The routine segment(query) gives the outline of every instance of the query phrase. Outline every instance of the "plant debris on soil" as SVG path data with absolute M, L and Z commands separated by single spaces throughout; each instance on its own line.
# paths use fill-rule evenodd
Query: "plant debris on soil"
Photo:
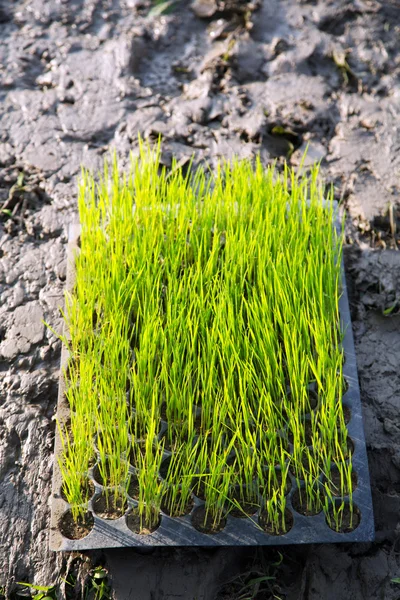
M 247 18 L 230 12 L 199 19 L 186 1 L 167 14 L 148 18 L 150 2 L 129 0 L 111 5 L 99 0 L 66 2 L 17 0 L 0 4 L 1 52 L 0 208 L 22 169 L 25 174 L 38 173 L 47 201 L 33 193 L 26 210 L 0 218 L 0 586 L 8 596 L 17 580 L 50 585 L 72 570 L 76 581 L 70 589 L 78 599 L 80 584 L 101 559 L 107 562 L 117 599 L 129 598 L 133 569 L 137 600 L 190 595 L 206 600 L 215 600 L 219 584 L 249 570 L 249 551 L 210 550 L 198 551 L 160 550 L 149 556 L 131 551 L 109 551 L 71 558 L 49 552 L 47 541 L 60 342 L 41 322 L 45 321 L 59 332 L 66 270 L 65 252 L 68 223 L 76 221 L 76 179 L 82 164 L 91 169 L 101 169 L 104 154 L 115 148 L 122 164 L 131 149 L 137 151 L 137 132 L 152 140 L 164 135 L 162 162 L 169 167 L 174 154 L 185 166 L 194 152 L 196 162 L 237 155 L 246 158 L 259 151 L 265 164 L 286 157 L 296 167 L 308 143 L 307 163 L 320 159 L 323 177 L 334 185 L 336 199 L 341 200 L 347 214 L 345 256 L 367 440 L 377 534 L 375 543 L 366 545 L 331 545 L 285 550 L 271 591 L 259 591 L 291 600 L 359 600 L 398 600 L 400 587 L 391 580 L 399 577 L 400 451 L 398 415 L 400 410 L 400 254 L 398 250 L 398 208 L 400 155 L 397 150 L 400 119 L 398 104 L 400 9 L 396 0 L 309 0 L 265 0 Z M 299 149 L 270 132 L 276 124 L 299 135 Z M 252 578 L 246 573 L 244 584 L 234 584 L 230 599 Z

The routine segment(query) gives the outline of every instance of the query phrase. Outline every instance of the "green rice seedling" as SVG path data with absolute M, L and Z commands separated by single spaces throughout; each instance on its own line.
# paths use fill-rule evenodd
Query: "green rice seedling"
M 137 509 L 139 516 L 141 530 L 148 529 L 150 531 L 156 527 L 159 521 L 162 500 L 164 491 L 164 487 L 159 475 L 163 454 L 163 445 L 153 445 L 152 440 L 155 434 L 155 424 L 154 420 L 150 426 L 149 434 L 146 440 L 146 446 L 144 454 L 140 455 L 138 468 L 136 476 L 138 481 L 139 488 L 138 505 Z
M 337 462 L 337 468 L 339 472 L 340 482 L 339 490 L 341 496 L 347 495 L 349 498 L 350 504 L 352 504 L 353 496 L 353 491 L 357 484 L 356 477 L 353 468 L 353 464 L 351 458 L 346 462 Z
M 196 468 L 197 472 L 196 474 L 197 484 L 194 489 L 195 493 L 201 497 L 204 493 L 205 502 L 204 521 L 203 525 L 205 528 L 209 527 L 213 530 L 218 530 L 221 523 L 233 506 L 229 501 L 230 492 L 235 482 L 235 477 L 238 467 L 237 460 L 231 460 L 232 452 L 236 440 L 234 435 L 227 445 L 222 431 L 217 439 L 209 438 L 212 443 L 211 448 L 211 452 L 208 444 L 207 439 L 198 441 Z M 200 486 L 201 492 L 198 491 Z
M 350 454 L 341 399 L 344 387 L 342 337 L 339 315 L 341 238 L 332 226 L 333 212 L 332 192 L 322 189 L 316 166 L 307 174 L 297 174 L 287 166 L 281 174 L 272 166 L 265 169 L 260 160 L 221 162 L 213 173 L 191 164 L 185 173 L 175 160 L 169 171 L 160 164 L 160 143 L 152 148 L 139 139 L 139 156 L 132 157 L 130 173 L 121 177 L 115 156 L 98 181 L 83 170 L 78 201 L 81 223 L 81 243 L 76 258 L 76 282 L 66 301 L 67 343 L 76 364 L 66 378 L 66 395 L 71 408 L 71 438 L 78 453 L 77 464 L 89 461 L 81 441 L 95 438 L 103 477 L 122 493 L 127 484 L 128 456 L 137 466 L 140 492 L 139 506 L 143 521 L 157 519 L 161 502 L 165 497 L 173 513 L 182 510 L 194 479 L 195 493 L 205 495 L 207 515 L 215 523 L 223 515 L 232 485 L 256 495 L 254 484 L 256 474 L 276 531 L 284 526 L 288 465 L 303 486 L 308 506 L 315 508 L 323 502 L 314 480 L 335 461 L 346 479 L 345 464 Z M 178 453 L 171 464 L 167 489 L 158 477 L 163 444 Z M 162 419 L 168 424 L 163 443 L 157 441 Z M 73 477 L 67 468 L 62 475 L 74 488 Z
M 163 486 L 157 478 L 158 469 L 161 464 L 156 461 L 146 461 L 147 473 L 143 470 L 139 470 L 137 477 L 139 486 L 138 511 L 140 522 L 140 530 L 152 530 L 157 526 L 160 519 L 160 513 L 163 495 Z
M 312 464 L 310 471 L 306 470 L 303 470 L 304 488 L 299 487 L 299 499 L 301 504 L 304 508 L 305 513 L 310 515 L 317 514 L 323 509 L 324 494 L 318 476 L 319 472 L 318 465 Z
M 62 445 L 63 451 L 62 455 L 58 459 L 58 463 L 63 481 L 62 490 L 64 497 L 71 507 L 71 512 L 74 520 L 83 519 L 87 511 L 87 504 L 92 492 L 87 476 L 87 472 L 90 461 L 93 456 L 93 451 L 89 444 L 83 440 L 72 442 L 68 433 L 65 433 L 59 423 L 57 422 L 58 429 Z
M 233 476 L 232 474 L 233 494 L 234 498 L 239 509 L 243 505 L 257 506 L 259 499 L 259 487 L 257 479 L 257 471 L 259 463 L 259 457 L 257 453 L 257 434 L 247 430 L 244 435 L 239 428 L 236 435 L 237 442 L 235 444 L 236 447 L 234 451 L 235 458 Z
M 213 464 L 206 482 L 206 494 L 204 520 L 204 528 L 211 523 L 211 529 L 217 530 L 223 520 L 232 507 L 229 504 L 228 499 L 235 469 L 235 465 L 228 466 L 223 459 Z
M 226 450 L 224 432 L 220 431 L 217 438 L 210 431 L 202 435 L 197 438 L 194 443 L 195 453 L 195 459 L 193 477 L 193 491 L 195 495 L 201 498 L 205 499 L 205 490 L 208 484 L 211 470 L 213 469 L 216 461 L 222 461 L 224 466 L 228 464 L 229 453 L 233 445 L 229 446 L 230 450 Z
M 174 347 L 168 350 L 168 357 L 164 354 L 165 359 L 162 367 L 161 378 L 163 382 L 163 389 L 165 393 L 165 418 L 171 426 L 171 430 L 180 431 L 184 435 L 189 435 L 193 433 L 194 429 L 193 393 L 191 391 L 192 374 L 185 360 L 186 350 L 186 343 L 180 343 L 179 338 L 176 336 Z
M 258 481 L 258 490 L 259 494 L 265 501 L 269 499 L 273 498 L 275 492 L 278 492 L 281 497 L 285 497 L 290 490 L 291 486 L 289 475 L 289 461 L 287 461 L 278 467 L 264 467 L 259 462 L 257 475 Z
M 352 500 L 352 496 L 356 481 L 356 476 L 353 469 L 351 457 L 346 461 L 344 460 L 330 460 L 325 473 L 325 487 L 328 487 L 330 491 L 334 496 L 343 498 L 349 496 L 351 502 Z
M 347 504 L 345 500 L 338 500 L 333 497 L 328 487 L 326 489 L 326 494 L 324 504 L 324 513 L 328 524 L 330 528 L 339 533 L 343 532 L 344 529 L 353 530 L 355 523 L 355 519 L 353 502 L 351 501 Z M 348 514 L 346 509 L 348 506 Z
M 286 509 L 286 498 L 280 492 L 280 490 L 273 490 L 271 498 L 266 499 L 259 521 L 261 527 L 273 535 L 279 535 L 287 532 L 290 528 L 290 522 L 288 521 L 288 517 Z
M 193 479 L 194 465 L 196 461 L 197 447 L 192 437 L 192 444 L 183 444 L 179 447 L 175 448 L 175 452 L 171 456 L 168 462 L 168 469 L 165 478 L 164 493 L 162 505 L 165 512 L 174 517 L 186 514 L 191 506 L 192 491 L 194 483 Z
M 319 450 L 319 444 L 312 448 L 300 443 L 293 445 L 293 453 L 290 462 L 290 469 L 296 478 L 298 486 L 304 478 L 304 476 L 312 472 L 318 477 L 322 468 L 324 463 L 320 463 L 321 457 Z

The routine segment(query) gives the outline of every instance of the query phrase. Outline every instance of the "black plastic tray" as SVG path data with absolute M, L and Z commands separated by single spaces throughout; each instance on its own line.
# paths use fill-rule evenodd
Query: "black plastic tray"
M 291 544 L 322 543 L 365 542 L 374 540 L 374 524 L 368 465 L 363 425 L 357 369 L 344 268 L 342 262 L 342 283 L 343 291 L 339 305 L 341 318 L 345 331 L 343 343 L 345 358 L 343 371 L 348 387 L 343 397 L 343 404 L 351 410 L 351 418 L 347 426 L 349 435 L 354 443 L 353 468 L 357 475 L 357 486 L 353 493 L 353 500 L 360 513 L 360 522 L 356 529 L 348 533 L 337 533 L 328 527 L 323 512 L 315 516 L 304 516 L 296 512 L 292 505 L 291 499 L 297 487 L 295 478 L 290 474 L 292 487 L 287 497 L 287 507 L 293 515 L 293 527 L 286 533 L 278 536 L 269 534 L 258 528 L 258 514 L 248 518 L 236 518 L 228 515 L 224 529 L 216 534 L 201 533 L 191 525 L 191 514 L 183 517 L 173 518 L 161 513 L 161 523 L 157 530 L 147 535 L 134 534 L 126 525 L 125 516 L 115 520 L 106 520 L 93 513 L 94 527 L 87 536 L 79 540 L 69 540 L 61 534 L 58 524 L 60 518 L 69 506 L 60 496 L 62 480 L 57 458 L 61 451 L 61 440 L 56 432 L 51 515 L 50 549 L 62 551 L 75 551 L 98 548 L 125 547 L 182 546 L 244 546 L 267 545 L 277 546 Z M 70 230 L 68 252 L 67 289 L 71 290 L 74 282 L 74 259 L 79 233 L 79 226 L 72 226 Z M 63 423 L 68 419 L 69 408 L 64 396 L 64 377 L 60 376 L 57 418 Z M 94 499 L 103 489 L 93 478 L 91 469 L 89 473 L 95 487 Z M 64 368 L 67 360 L 67 350 L 63 347 L 61 364 Z M 196 498 L 193 511 L 204 503 Z M 127 501 L 131 508 L 135 505 L 135 501 Z M 89 511 L 92 511 L 92 499 L 89 503 Z

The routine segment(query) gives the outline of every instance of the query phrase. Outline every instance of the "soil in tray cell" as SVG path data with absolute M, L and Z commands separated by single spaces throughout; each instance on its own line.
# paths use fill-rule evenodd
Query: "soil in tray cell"
M 164 480 L 164 485 L 167 486 L 171 484 L 180 486 L 189 483 L 189 486 L 192 491 L 198 482 L 198 477 L 197 479 L 194 475 L 190 482 L 187 481 L 186 476 L 180 471 L 174 471 L 174 461 L 173 463 L 174 456 L 172 455 L 163 460 L 160 466 L 159 475 L 160 479 Z M 170 468 L 172 462 L 172 473 L 168 472 Z M 182 477 L 185 477 L 183 481 Z
M 164 459 L 160 466 L 160 469 L 159 474 L 161 478 L 167 481 L 168 481 L 168 472 L 171 462 L 172 458 L 168 456 L 166 459 Z
M 180 517 L 188 514 L 192 511 L 194 504 L 193 498 L 189 498 L 189 500 L 184 507 L 176 507 L 176 505 L 171 507 L 171 503 L 167 493 L 163 500 L 161 505 L 161 509 L 166 515 L 173 517 Z M 177 502 L 180 503 L 179 492 L 178 494 Z
M 241 490 L 239 486 L 236 486 L 232 491 L 228 498 L 233 507 L 230 511 L 229 515 L 238 518 L 245 518 L 251 516 L 255 514 L 259 508 L 259 504 L 249 493 L 246 499 L 246 489 L 245 487 Z
M 146 450 L 146 439 L 141 439 L 139 440 L 132 441 L 132 445 L 128 452 L 127 457 L 128 461 L 132 467 L 139 468 L 140 466 L 140 457 L 144 457 Z
M 206 497 L 207 482 L 206 478 L 203 478 L 199 477 L 194 479 L 194 483 L 193 492 L 197 498 L 201 499 L 201 500 L 205 501 Z
M 100 470 L 99 463 L 96 464 L 93 469 L 93 477 L 95 481 L 99 484 L 103 486 L 111 486 L 115 484 L 109 480 L 110 476 L 110 470 L 107 461 L 105 465 L 105 470 L 106 480 L 104 480 L 101 474 Z M 124 483 L 125 482 L 119 481 L 118 484 L 123 485 Z
M 279 517 L 275 523 L 271 519 L 266 510 L 261 511 L 258 521 L 261 528 L 267 533 L 271 535 L 277 536 L 282 535 L 289 532 L 293 526 L 293 516 L 289 509 L 285 509 L 284 518 L 284 524 L 279 512 Z
M 71 540 L 78 540 L 87 536 L 93 528 L 94 522 L 93 516 L 90 512 L 86 512 L 83 516 L 79 516 L 76 521 L 73 518 L 71 510 L 67 510 L 61 517 L 58 523 L 59 530 L 63 536 Z
M 330 507 L 326 520 L 328 527 L 336 532 L 345 534 L 354 531 L 358 526 L 361 520 L 361 514 L 357 506 L 353 505 L 352 511 L 349 504 L 350 503 L 339 500 L 335 500 L 335 506 Z M 334 512 L 336 511 L 337 515 L 336 523 Z
M 134 500 L 138 500 L 139 498 L 139 491 L 140 491 L 138 479 L 134 476 L 131 476 L 131 477 L 127 491 L 128 496 Z
M 146 523 L 144 516 L 141 520 L 139 513 L 137 509 L 133 509 L 127 513 L 125 518 L 127 527 L 134 533 L 141 535 L 148 535 L 152 533 L 157 530 L 160 525 L 161 521 L 161 516 L 158 515 L 158 520 L 154 519 L 152 524 Z
M 300 451 L 297 457 L 292 457 L 290 462 L 289 469 L 293 476 L 303 479 L 304 474 L 308 474 L 312 473 L 315 478 L 322 474 L 324 466 L 322 460 L 318 456 L 314 454 L 313 450 L 306 447 L 301 451 Z
M 305 419 L 302 424 L 303 428 L 303 432 L 302 437 L 304 441 L 307 446 L 311 446 L 313 442 L 313 429 L 311 420 Z M 294 440 L 294 436 L 291 430 L 289 428 L 288 435 L 289 442 L 293 444 Z
M 268 469 L 265 469 L 264 476 L 265 480 L 259 483 L 259 492 L 261 496 L 265 499 L 269 498 L 273 495 L 274 491 L 281 489 L 283 480 L 282 473 L 280 469 L 275 469 L 275 476 L 271 478 L 268 486 Z M 285 495 L 289 494 L 292 488 L 292 484 L 289 476 L 287 474 L 285 484 Z
M 351 412 L 350 408 L 346 405 L 343 405 L 343 409 L 344 421 L 347 426 L 350 421 L 351 419 Z
M 341 450 L 343 454 L 343 458 L 346 460 L 347 459 L 352 455 L 353 455 L 355 447 L 354 444 L 353 440 L 348 436 L 347 437 L 346 444 L 342 444 L 342 446 Z M 336 447 L 337 455 L 333 454 L 332 458 L 335 460 L 341 460 L 341 456 L 339 451 Z
M 95 498 L 93 502 L 93 509 L 96 515 L 104 519 L 113 520 L 120 518 L 125 513 L 127 505 L 125 498 L 120 496 L 116 498 L 112 491 L 107 493 L 103 493 Z
M 209 534 L 216 534 L 223 530 L 226 524 L 226 519 L 224 516 L 219 522 L 215 522 L 211 514 L 206 515 L 206 510 L 204 506 L 201 506 L 193 512 L 191 521 L 194 528 L 202 533 Z
M 316 410 L 319 404 L 319 398 L 318 393 L 314 390 L 310 390 L 308 396 L 308 403 L 311 411 L 312 411 Z
M 315 501 L 315 505 L 313 506 L 308 503 L 306 493 L 304 489 L 300 490 L 296 489 L 292 497 L 292 505 L 296 512 L 305 516 L 314 516 L 318 514 L 322 511 L 323 505 L 323 494 L 321 491 L 318 502 Z
M 330 472 L 329 476 L 326 478 L 324 478 L 325 484 L 333 495 L 336 496 L 348 495 L 350 491 L 346 480 L 343 481 L 343 490 L 342 487 L 342 478 L 339 470 L 337 467 L 333 467 Z M 358 480 L 356 472 L 352 471 L 351 476 L 351 491 L 353 492 L 357 488 Z

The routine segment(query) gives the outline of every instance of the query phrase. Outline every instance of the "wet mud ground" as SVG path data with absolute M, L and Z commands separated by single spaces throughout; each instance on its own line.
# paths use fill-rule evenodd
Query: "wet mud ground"
M 247 581 L 260 573 L 274 577 L 261 585 L 257 598 L 299 600 L 399 600 L 400 587 L 390 580 L 400 576 L 400 313 L 400 3 L 396 0 L 265 0 L 258 2 L 197 0 L 194 7 L 182 0 L 169 15 L 151 16 L 148 0 L 7 0 L 0 4 L 0 555 L 0 584 L 5 595 L 11 594 L 18 580 L 48 586 L 70 573 L 78 576 L 75 588 L 68 586 L 69 597 L 80 598 L 79 583 L 96 563 L 106 565 L 116 599 L 141 599 L 225 600 L 239 598 L 252 589 Z M 163 134 L 163 161 L 169 166 L 173 154 L 184 163 L 191 157 L 214 164 L 217 157 L 250 156 L 258 152 L 266 163 L 276 158 L 279 166 L 286 156 L 294 166 L 309 143 L 308 161 L 321 160 L 323 174 L 347 212 L 345 262 L 350 294 L 376 522 L 376 542 L 358 545 L 322 545 L 284 548 L 280 566 L 274 566 L 279 558 L 275 550 L 159 550 L 146 555 L 128 549 L 80 555 L 55 554 L 48 550 L 49 509 L 60 343 L 42 321 L 61 331 L 60 312 L 66 273 L 66 227 L 76 219 L 76 180 L 81 164 L 97 170 L 112 148 L 125 166 L 130 149 L 136 152 L 138 131 L 151 140 Z M 242 573 L 242 580 L 222 585 Z

